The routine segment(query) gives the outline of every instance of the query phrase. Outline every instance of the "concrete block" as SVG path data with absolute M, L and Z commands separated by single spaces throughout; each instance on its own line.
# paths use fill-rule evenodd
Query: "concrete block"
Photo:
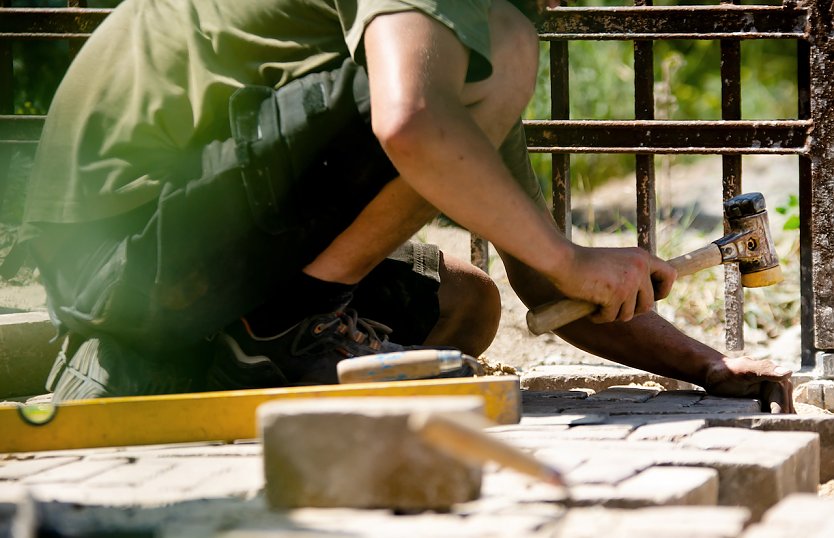
M 479 496 L 482 472 L 480 465 L 467 465 L 423 443 L 406 425 L 412 412 L 483 412 L 483 399 L 478 397 L 431 397 L 393 398 L 334 398 L 268 402 L 258 409 L 258 420 L 263 444 L 267 499 L 273 508 L 312 507 L 396 508 L 405 510 L 444 509 L 456 503 L 473 500 Z
M 830 379 L 834 379 L 834 353 L 826 352 L 818 352 L 816 356 L 816 362 L 819 372 L 823 378 Z
M 697 431 L 687 438 L 680 441 L 680 445 L 684 447 L 695 448 L 702 450 L 729 450 L 738 446 L 743 443 L 752 440 L 761 441 L 766 438 L 759 432 L 740 428 L 712 427 Z
M 642 403 L 647 401 L 657 395 L 660 391 L 655 389 L 640 387 L 632 387 L 614 386 L 589 396 L 587 400 L 610 400 L 623 402 Z
M 824 409 L 831 411 L 834 411 L 834 381 L 828 380 L 823 387 L 823 395 Z
M 49 343 L 55 335 L 55 330 L 46 312 L 28 312 L 0 315 L 0 399 L 22 397 L 46 393 L 44 384 L 60 346 L 59 342 Z
M 713 506 L 717 504 L 719 487 L 718 472 L 710 468 L 686 467 L 652 467 L 617 485 L 614 502 L 608 505 L 629 508 L 644 506 L 695 505 Z
M 98 460 L 82 460 L 65 464 L 39 473 L 33 476 L 26 478 L 22 481 L 25 484 L 66 483 L 76 484 L 90 478 L 92 478 L 106 471 L 119 466 L 127 461 L 118 459 Z
M 34 502 L 26 489 L 19 485 L 3 483 L 0 487 L 0 538 L 34 538 L 36 534 L 36 515 Z
M 570 484 L 603 484 L 616 485 L 634 476 L 652 466 L 654 462 L 653 458 L 630 453 L 622 456 L 612 456 L 608 458 L 594 458 L 566 473 L 565 477 Z M 545 461 L 551 461 L 548 457 Z
M 764 431 L 801 431 L 817 433 L 819 437 L 820 465 L 820 475 L 818 481 L 822 483 L 834 479 L 834 416 L 822 415 L 776 415 L 763 414 L 754 416 L 724 417 L 718 415 L 712 416 L 707 419 L 710 426 L 726 426 L 748 428 Z
M 566 390 L 581 388 L 593 389 L 596 393 L 616 385 L 628 385 L 632 383 L 638 384 L 650 382 L 659 384 L 668 390 L 694 388 L 691 384 L 646 372 L 638 369 L 617 367 L 580 365 L 537 366 L 521 377 L 521 388 L 532 391 L 543 391 Z
M 689 420 L 671 420 L 652 423 L 640 426 L 628 437 L 629 440 L 640 441 L 652 440 L 655 441 L 678 441 L 706 427 L 707 423 L 702 419 L 691 419 Z
M 719 472 L 719 505 L 739 505 L 747 507 L 756 521 L 765 511 L 791 493 L 816 491 L 816 474 L 819 468 L 819 444 L 817 435 L 803 432 L 772 432 L 751 440 L 747 440 L 730 450 L 702 450 L 682 448 L 678 450 L 660 452 L 656 454 L 657 463 L 663 465 L 712 467 Z
M 741 508 L 694 506 L 665 506 L 630 510 L 616 509 L 606 509 L 600 507 L 573 509 L 568 512 L 560 523 L 557 531 L 551 535 L 555 538 L 631 538 L 651 536 L 653 538 L 736 538 L 743 530 L 749 519 L 749 513 Z
M 37 474 L 72 462 L 79 461 L 80 457 L 42 457 L 44 458 L 26 459 L 5 459 L 0 462 L 0 481 L 9 480 L 19 480 L 24 478 L 36 476 Z
M 761 411 L 760 402 L 754 399 L 734 398 L 726 398 L 707 395 L 690 408 L 694 411 L 702 413 L 737 413 L 741 414 L 756 413 Z
M 760 523 L 752 526 L 743 533 L 742 538 L 793 538 L 798 536 L 819 538 L 832 536 L 831 532 L 834 527 L 826 528 L 834 524 L 834 499 L 826 498 L 821 498 L 813 494 L 795 494 L 785 498 L 765 514 Z M 827 534 L 820 533 L 827 530 Z
M 812 380 L 797 386 L 794 392 L 794 400 L 799 403 L 803 403 L 816 406 L 817 407 L 824 408 L 824 391 L 822 383 L 818 380 Z

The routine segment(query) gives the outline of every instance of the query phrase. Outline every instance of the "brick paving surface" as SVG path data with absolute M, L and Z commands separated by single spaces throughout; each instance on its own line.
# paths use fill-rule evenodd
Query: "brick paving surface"
M 266 508 L 261 444 L 256 443 L 137 447 L 0 455 L 0 533 L 16 527 L 14 538 L 30 537 L 35 500 L 39 528 L 61 536 L 81 536 L 93 533 L 137 533 L 141 536 L 184 537 L 195 536 L 325 536 L 586 537 L 765 538 L 834 536 L 834 500 L 816 497 L 818 480 L 834 473 L 830 455 L 834 454 L 834 417 L 773 417 L 755 412 L 758 402 L 708 397 L 694 390 L 664 391 L 634 387 L 614 387 L 597 392 L 540 386 L 544 390 L 524 392 L 524 416 L 519 424 L 492 428 L 489 434 L 521 447 L 562 470 L 571 488 L 567 498 L 562 490 L 492 464 L 485 465 L 480 499 L 455 505 L 446 513 L 393 514 L 390 510 L 302 509 L 273 513 Z

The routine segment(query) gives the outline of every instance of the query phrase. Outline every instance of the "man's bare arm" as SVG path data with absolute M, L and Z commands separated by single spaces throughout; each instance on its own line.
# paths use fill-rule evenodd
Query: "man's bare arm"
M 686 335 L 656 313 L 650 312 L 623 323 L 619 322 L 598 324 L 587 318 L 581 319 L 555 331 L 559 336 L 577 347 L 595 355 L 629 366 L 698 385 L 715 395 L 735 397 L 753 397 L 762 400 L 764 409 L 774 412 L 793 412 L 791 372 L 768 361 L 757 361 L 746 358 L 730 358 L 718 351 Z M 544 278 L 529 267 L 505 253 L 501 253 L 512 287 L 529 308 L 561 298 L 561 294 Z
M 571 296 L 602 305 L 598 320 L 626 320 L 649 309 L 655 294 L 653 283 L 659 283 L 660 295 L 666 295 L 674 278 L 674 271 L 668 264 L 638 249 L 586 249 L 572 244 L 554 229 L 548 217 L 540 211 L 513 180 L 495 149 L 518 117 L 531 92 L 534 75 L 525 83 L 530 86 L 519 103 L 518 84 L 505 64 L 498 62 L 491 80 L 473 85 L 465 84 L 469 52 L 446 26 L 420 13 L 408 12 L 378 16 L 367 27 L 364 40 L 371 90 L 373 130 L 404 180 L 422 197 L 456 221 L 488 239 L 541 274 Z M 500 32 L 513 31 L 512 45 L 520 59 L 504 63 L 523 63 L 526 55 L 536 55 L 535 34 L 507 21 L 522 16 L 503 0 L 495 0 L 493 11 L 507 10 L 496 15 L 495 48 L 500 50 L 507 37 Z M 519 41 L 515 32 L 530 33 Z M 485 83 L 490 91 L 478 91 Z

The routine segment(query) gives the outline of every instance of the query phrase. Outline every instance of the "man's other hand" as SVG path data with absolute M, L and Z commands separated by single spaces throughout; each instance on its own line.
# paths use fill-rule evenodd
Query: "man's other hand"
M 742 397 L 757 398 L 761 401 L 762 411 L 773 413 L 795 413 L 792 394 L 793 388 L 791 380 L 791 371 L 766 360 L 757 360 L 745 357 L 735 358 L 724 357 L 721 361 L 712 365 L 707 371 L 704 387 L 709 394 L 717 396 L 730 397 Z
M 640 248 L 591 248 L 575 246 L 572 262 L 562 271 L 555 283 L 562 293 L 572 298 L 584 300 L 599 305 L 599 309 L 588 317 L 595 323 L 603 323 L 617 321 L 625 322 L 652 309 L 654 301 L 665 298 L 669 293 L 676 277 L 676 271 L 671 265 Z

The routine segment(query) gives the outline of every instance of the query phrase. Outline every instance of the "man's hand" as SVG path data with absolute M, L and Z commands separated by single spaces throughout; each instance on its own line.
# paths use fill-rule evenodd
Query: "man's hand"
M 589 317 L 593 322 L 600 323 L 616 321 L 625 322 L 652 309 L 654 301 L 665 298 L 669 293 L 677 273 L 671 265 L 639 248 L 591 248 L 575 246 L 572 262 L 553 280 L 559 290 L 571 298 L 580 299 L 599 305 L 599 309 Z
M 728 397 L 750 397 L 760 399 L 763 411 L 768 411 L 772 413 L 795 413 L 792 395 L 791 371 L 783 367 L 778 366 L 767 360 L 756 360 L 744 357 L 738 358 L 730 358 L 724 357 L 722 361 L 712 364 L 707 371 L 704 387 L 709 394 Z

